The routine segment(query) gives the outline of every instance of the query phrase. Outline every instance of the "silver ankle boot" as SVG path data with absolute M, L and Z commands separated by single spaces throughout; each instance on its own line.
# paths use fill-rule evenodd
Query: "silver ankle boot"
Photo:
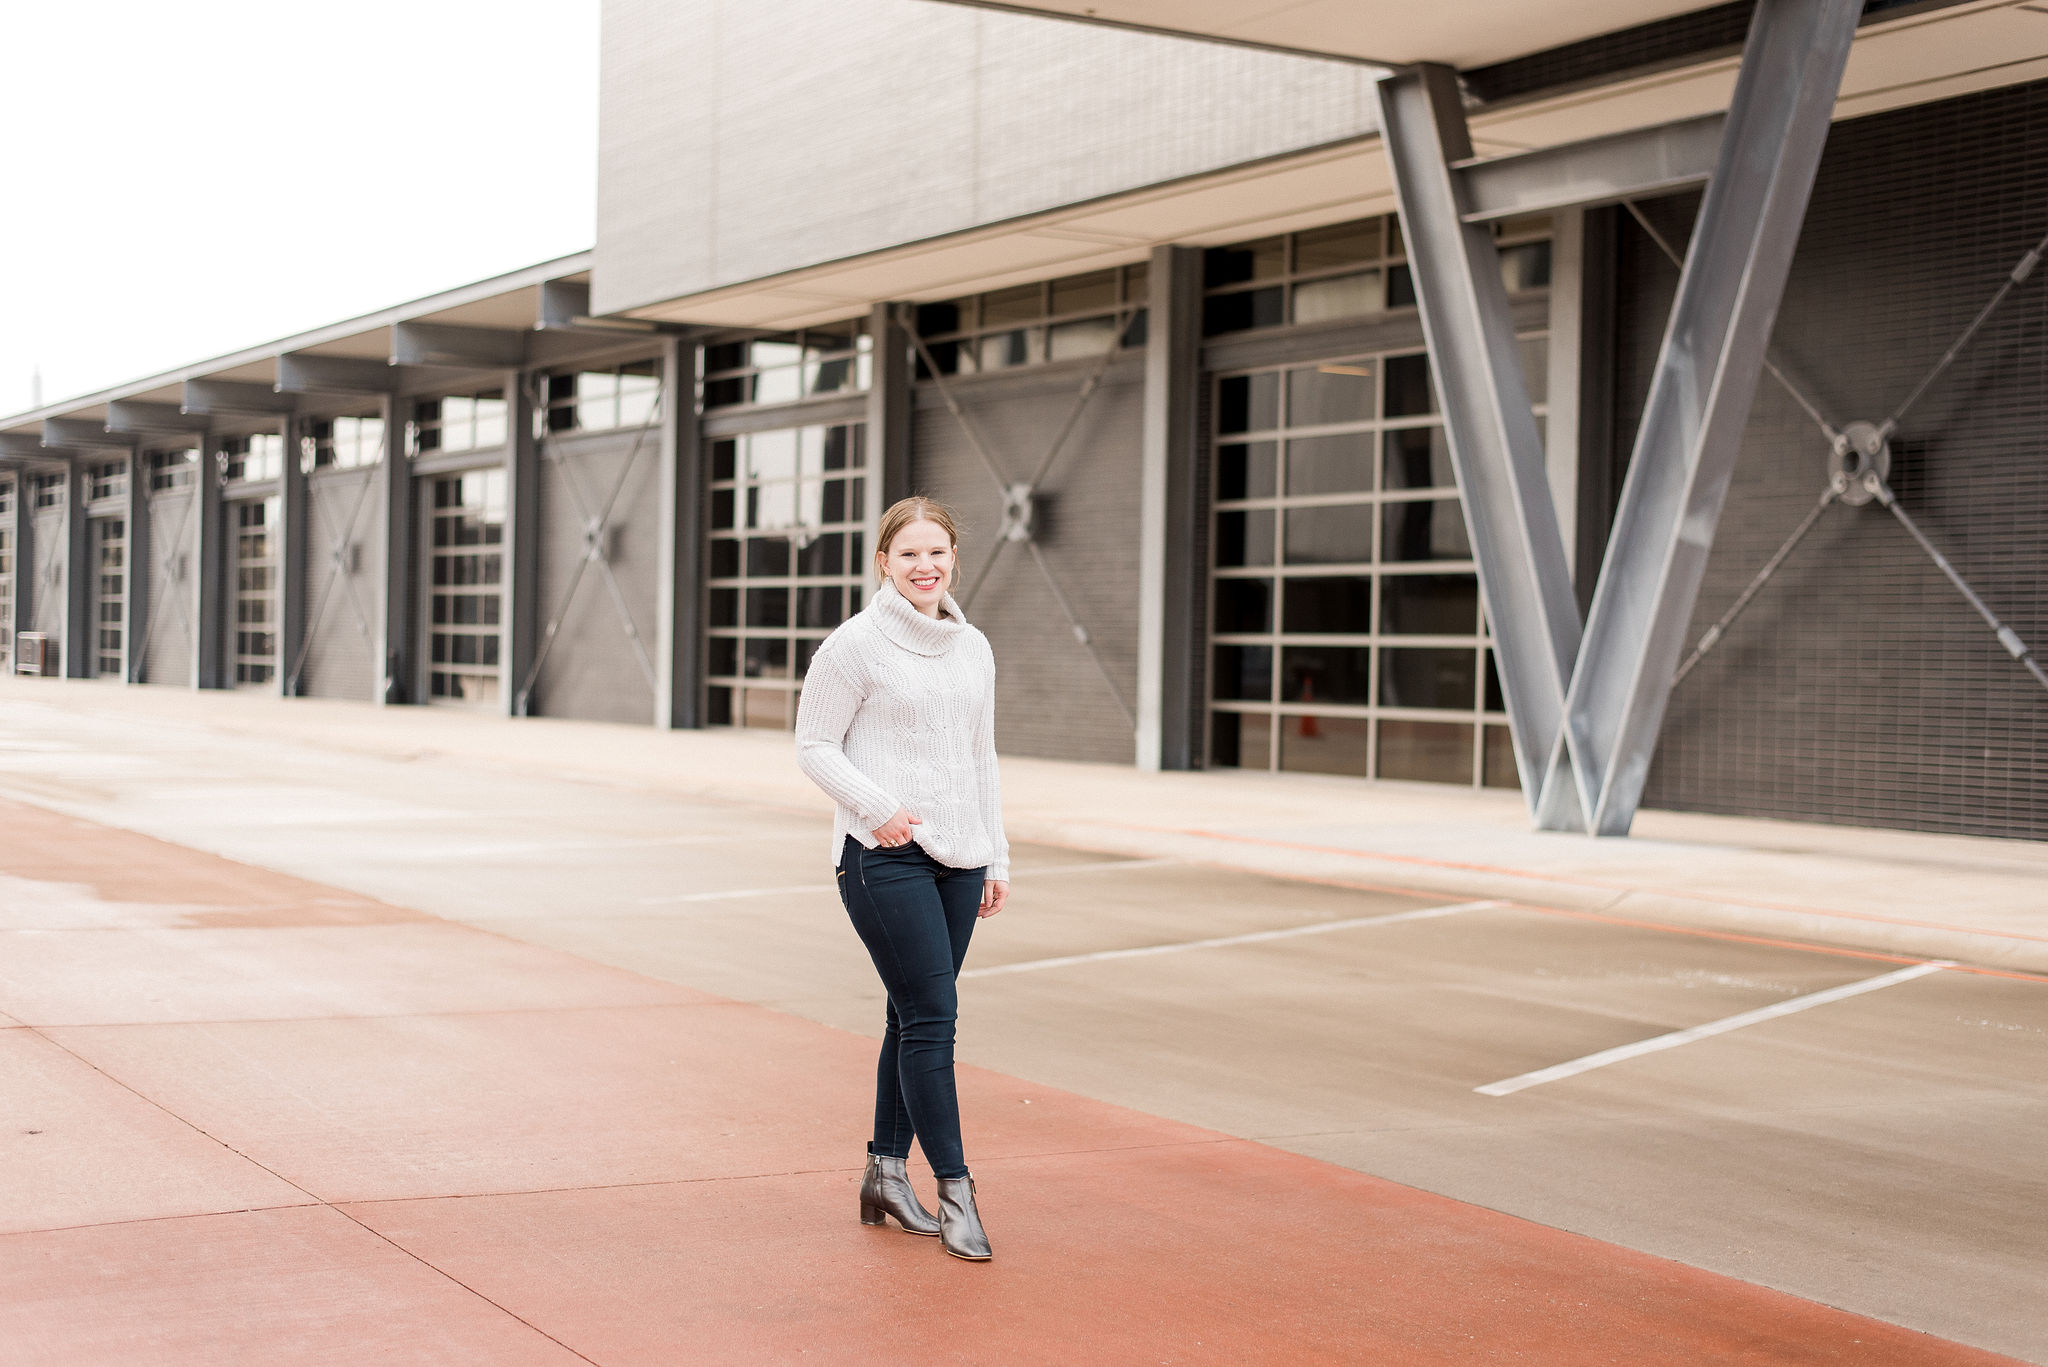
M 905 1159 L 869 1154 L 860 1191 L 860 1218 L 863 1225 L 884 1225 L 888 1216 L 893 1215 L 905 1231 L 928 1236 L 940 1234 L 940 1221 L 921 1206 L 908 1178 Z
M 973 1178 L 969 1175 L 954 1179 L 938 1178 L 942 1244 L 947 1253 L 964 1259 L 980 1261 L 991 1259 L 992 1251 L 976 1209 Z

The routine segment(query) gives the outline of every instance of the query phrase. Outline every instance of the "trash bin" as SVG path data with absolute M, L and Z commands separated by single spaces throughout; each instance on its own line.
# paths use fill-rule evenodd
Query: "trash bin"
M 46 632 L 22 632 L 17 636 L 16 673 L 20 675 L 53 676 L 57 673 L 58 643 Z

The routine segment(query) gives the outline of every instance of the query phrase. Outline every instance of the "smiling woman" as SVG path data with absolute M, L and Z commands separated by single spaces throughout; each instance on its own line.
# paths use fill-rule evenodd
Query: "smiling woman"
M 991 1257 L 964 1158 L 953 1069 L 958 978 L 976 920 L 1000 912 L 1008 894 L 1008 845 L 1003 833 L 993 717 L 994 660 L 986 639 L 968 623 L 949 591 L 957 571 L 957 525 L 949 508 L 917 496 L 897 502 L 881 518 L 874 568 L 881 585 L 863 611 L 828 637 L 813 659 L 796 723 L 799 764 L 837 804 L 833 840 L 841 897 L 889 995 L 878 1071 L 875 1122 L 860 1199 L 861 1222 L 881 1226 L 891 1214 L 909 1232 L 940 1236 L 946 1252 L 975 1261 Z M 915 1136 L 938 1179 L 941 1211 L 936 1219 L 919 1204 L 904 1167 Z

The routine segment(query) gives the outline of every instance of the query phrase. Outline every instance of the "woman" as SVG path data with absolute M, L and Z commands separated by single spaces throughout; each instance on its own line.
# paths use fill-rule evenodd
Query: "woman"
M 953 1066 L 958 976 L 976 919 L 997 914 L 1008 896 L 1008 845 L 1003 833 L 993 722 L 994 662 L 986 637 L 970 625 L 949 592 L 958 566 L 954 515 L 941 504 L 915 496 L 889 507 L 879 526 L 875 567 L 880 584 L 865 608 L 822 642 L 805 675 L 797 724 L 799 766 L 838 804 L 832 839 L 841 898 L 887 990 L 888 1008 L 878 1068 L 875 1125 L 859 1199 L 862 1224 L 883 1225 L 890 1214 L 908 1232 L 940 1236 L 946 1252 L 975 1261 L 991 1258 L 963 1153 Z M 936 1219 L 920 1205 L 904 1168 L 914 1134 L 938 1180 L 941 1212 Z

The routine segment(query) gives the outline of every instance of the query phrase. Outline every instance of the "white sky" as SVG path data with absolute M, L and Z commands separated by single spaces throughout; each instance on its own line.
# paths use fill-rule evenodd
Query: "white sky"
M 589 247 L 594 239 L 598 0 L 330 0 L 317 4 L 254 0 L 89 0 L 73 3 L 0 3 L 0 129 L 6 130 L 0 208 L 0 258 L 13 274 L 0 298 L 0 416 L 31 407 L 31 369 L 40 366 L 49 403 Z

